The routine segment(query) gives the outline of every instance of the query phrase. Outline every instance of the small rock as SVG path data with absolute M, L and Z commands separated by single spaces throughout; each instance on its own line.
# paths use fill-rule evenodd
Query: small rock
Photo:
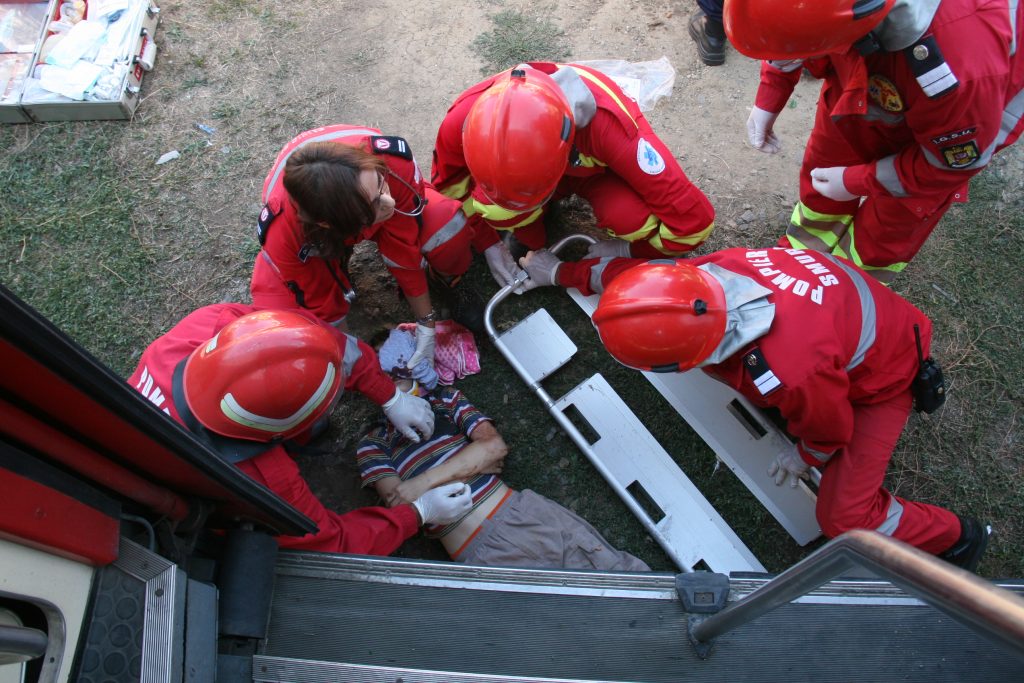
M 741 215 L 739 219 L 741 223 L 750 223 L 755 217 L 755 213 L 751 210 L 747 210 Z

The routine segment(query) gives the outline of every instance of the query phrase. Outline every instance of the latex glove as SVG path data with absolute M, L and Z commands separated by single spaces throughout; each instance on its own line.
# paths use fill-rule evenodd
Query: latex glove
M 435 338 L 436 332 L 435 328 L 430 327 L 417 323 L 415 336 L 416 342 L 416 348 L 406 367 L 413 370 L 421 361 L 426 360 L 433 368 L 435 360 L 434 355 L 436 340 Z
M 789 476 L 790 480 L 790 486 L 796 488 L 799 479 L 807 479 L 809 466 L 802 459 L 795 446 L 777 455 L 767 472 L 769 477 L 774 477 L 776 486 L 781 486 Z
M 562 262 L 558 257 L 545 248 L 537 251 L 532 251 L 520 259 L 520 263 L 529 275 L 529 282 L 533 283 L 531 288 L 539 286 L 549 286 L 557 284 L 557 272 Z
M 430 490 L 425 493 L 412 503 L 419 515 L 422 524 L 448 524 L 459 518 L 472 508 L 472 499 L 470 486 L 463 482 L 453 482 Z
M 502 287 L 513 284 L 514 274 L 518 269 L 514 260 L 507 246 L 500 241 L 484 250 L 483 254 L 492 275 L 499 286 Z
M 747 130 L 749 143 L 755 148 L 763 152 L 771 154 L 777 153 L 781 148 L 781 140 L 774 134 L 773 127 L 779 113 L 768 112 L 754 105 L 747 121 Z
M 810 174 L 814 190 L 826 197 L 838 201 L 848 201 L 858 197 L 847 190 L 842 177 L 847 167 L 841 166 L 839 167 L 817 168 L 811 170 Z
M 599 241 L 589 246 L 584 258 L 627 257 L 631 257 L 630 247 L 630 243 L 619 239 L 608 239 Z
M 434 415 L 429 403 L 424 399 L 410 395 L 396 388 L 395 394 L 382 406 L 388 420 L 407 438 L 418 444 L 421 440 L 420 435 L 429 436 L 433 434 L 434 420 Z

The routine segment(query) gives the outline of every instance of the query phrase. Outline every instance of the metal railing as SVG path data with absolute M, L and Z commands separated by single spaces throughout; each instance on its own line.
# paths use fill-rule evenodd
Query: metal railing
M 992 641 L 1003 645 L 1019 657 L 1024 658 L 1024 599 L 1010 592 L 902 542 L 870 530 L 852 530 L 835 539 L 749 595 L 703 621 L 691 623 L 689 635 L 699 652 L 710 645 L 711 640 L 807 593 L 857 566 L 871 570 Z

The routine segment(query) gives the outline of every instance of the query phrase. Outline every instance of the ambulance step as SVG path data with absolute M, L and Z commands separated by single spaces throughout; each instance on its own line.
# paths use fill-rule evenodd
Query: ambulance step
M 729 682 L 783 677 L 787 680 L 916 681 L 1021 680 L 1024 664 L 963 626 L 884 581 L 836 580 L 719 638 L 707 660 L 699 659 L 686 639 L 687 614 L 676 594 L 674 574 L 643 574 L 472 567 L 456 563 L 282 552 L 278 561 L 269 637 L 253 662 L 253 681 L 466 682 L 505 680 L 536 681 Z M 733 575 L 729 600 L 736 600 L 765 584 L 767 575 Z
M 766 472 L 779 451 L 793 447 L 786 435 L 747 400 L 729 387 L 709 377 L 700 369 L 683 373 L 642 373 L 672 406 L 794 539 L 799 545 L 805 545 L 822 535 L 815 514 L 816 495 L 802 481 L 796 488 L 776 485 Z M 588 315 L 592 315 L 600 298 L 596 295 L 585 296 L 575 289 L 568 289 L 570 296 Z

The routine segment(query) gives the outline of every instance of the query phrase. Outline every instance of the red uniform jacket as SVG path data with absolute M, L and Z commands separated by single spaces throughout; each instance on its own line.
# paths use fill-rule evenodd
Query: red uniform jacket
M 820 465 L 849 442 L 853 432 L 855 405 L 881 401 L 908 390 L 919 366 L 913 326 L 918 324 L 924 353 L 928 354 L 931 324 L 921 311 L 844 260 L 816 252 L 777 248 L 756 250 L 733 248 L 686 261 L 695 266 L 711 262 L 729 271 L 745 276 L 772 291 L 767 300 L 776 306 L 770 331 L 720 363 L 702 367 L 705 372 L 729 385 L 757 405 L 777 407 L 787 421 L 788 432 L 799 439 L 800 454 L 810 465 Z M 563 264 L 558 271 L 559 285 L 575 287 L 585 294 L 600 292 L 615 276 L 645 260 L 605 258 Z M 773 377 L 763 376 L 756 385 L 745 361 L 754 348 L 759 348 Z
M 411 186 L 420 197 L 424 197 L 424 181 L 405 139 L 381 135 L 377 129 L 347 125 L 332 125 L 304 132 L 289 142 L 279 154 L 264 183 L 263 200 L 265 207 L 261 214 L 259 226 L 263 251 L 256 259 L 253 275 L 253 287 L 257 288 L 261 280 L 292 282 L 302 291 L 304 307 L 322 319 L 334 323 L 342 319 L 349 307 L 342 297 L 349 284 L 338 263 L 321 259 L 306 244 L 296 209 L 283 184 L 284 166 L 291 153 L 303 143 L 325 140 L 356 147 L 381 155 L 391 172 Z M 387 267 L 407 296 L 419 296 L 427 291 L 424 259 L 419 245 L 420 227 L 417 218 L 396 213 L 386 221 L 368 227 L 356 238 L 351 240 L 352 245 L 368 239 L 376 243 Z M 389 185 L 397 209 L 410 213 L 416 206 L 416 196 L 404 183 L 392 181 Z
M 413 506 L 405 505 L 389 509 L 378 507 L 363 508 L 341 515 L 327 511 L 312 494 L 302 479 L 297 467 L 282 445 L 268 445 L 268 450 L 236 464 L 246 474 L 269 488 L 318 524 L 321 533 L 300 538 L 279 538 L 282 546 L 337 552 L 388 555 L 418 530 L 418 516 Z M 172 375 L 178 364 L 230 322 L 257 309 L 242 304 L 218 304 L 204 307 L 190 314 L 146 349 L 128 383 L 174 420 L 184 425 L 172 398 Z M 379 405 L 385 403 L 394 394 L 394 384 L 380 368 L 375 353 L 367 345 L 326 325 L 335 333 L 345 348 L 346 389 L 358 390 Z M 317 318 L 307 313 L 302 313 L 312 320 Z
M 575 69 L 596 102 L 597 108 L 592 120 L 583 125 L 577 123 L 573 145 L 579 156 L 574 166 L 572 162 L 564 174 L 568 177 L 581 177 L 602 173 L 615 173 L 643 198 L 651 213 L 659 219 L 665 232 L 660 237 L 671 244 L 670 249 L 679 252 L 692 250 L 702 242 L 713 225 L 714 212 L 708 199 L 687 177 L 671 152 L 654 133 L 635 101 L 628 97 L 612 79 L 597 71 L 582 66 L 537 62 L 529 65 L 550 75 L 565 66 Z M 431 176 L 432 183 L 445 195 L 462 200 L 472 197 L 477 209 L 467 208 L 467 216 L 480 210 L 489 224 L 500 229 L 512 229 L 536 219 L 539 215 L 522 214 L 503 220 L 492 220 L 486 215 L 493 204 L 474 185 L 465 162 L 462 139 L 463 126 L 471 107 L 501 73 L 466 90 L 453 103 L 440 127 L 435 144 Z M 645 141 L 656 152 L 665 167 L 659 168 L 646 167 L 640 160 L 647 148 L 641 141 Z M 673 236 L 684 239 L 691 236 L 686 242 L 671 242 Z M 567 99 L 573 104 L 573 93 L 567 93 Z M 499 207 L 498 213 L 510 213 Z
M 934 41 L 924 50 L 879 51 L 864 58 L 854 50 L 805 61 L 804 66 L 816 77 L 824 79 L 819 106 L 825 108 L 849 145 L 863 157 L 863 164 L 848 166 L 843 180 L 849 192 L 863 196 L 886 195 L 911 198 L 916 215 L 928 215 L 950 197 L 966 202 L 968 179 L 986 166 L 995 152 L 1017 140 L 1024 126 L 1024 51 L 1020 44 L 1024 14 L 1024 3 L 1015 7 L 1015 21 L 1005 0 L 942 0 L 929 25 L 917 28 Z M 764 61 L 756 106 L 771 112 L 781 112 L 803 70 L 799 68 L 784 71 Z M 919 80 L 910 67 L 921 58 L 936 60 L 937 48 L 945 62 Z M 881 27 L 900 22 L 894 10 Z

